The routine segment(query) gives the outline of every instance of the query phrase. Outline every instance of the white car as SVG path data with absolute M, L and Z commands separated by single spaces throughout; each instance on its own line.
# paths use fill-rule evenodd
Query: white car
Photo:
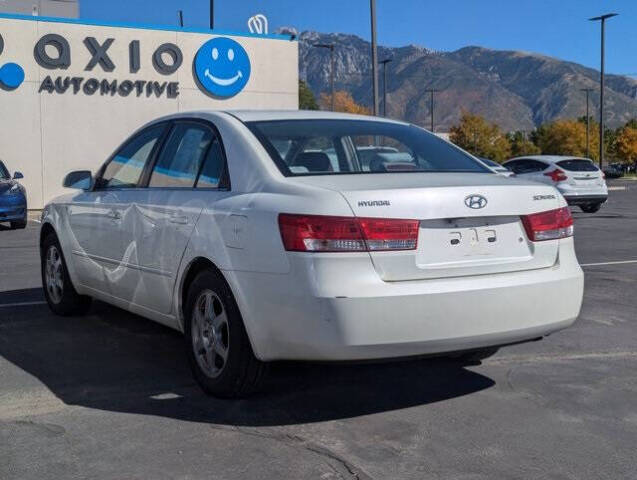
M 516 157 L 507 161 L 503 165 L 514 172 L 519 177 L 555 186 L 564 197 L 569 205 L 578 205 L 585 213 L 596 213 L 608 197 L 608 192 L 604 174 L 590 159 L 570 156 L 544 155 Z
M 93 177 L 87 170 L 68 174 L 63 185 L 82 189 L 54 200 L 43 210 L 41 236 L 42 276 L 47 302 L 55 313 L 66 315 L 84 312 L 93 297 L 183 331 L 194 375 L 205 391 L 220 396 L 239 396 L 256 388 L 269 360 L 363 360 L 469 351 L 475 359 L 484 358 L 503 345 L 537 339 L 573 324 L 580 311 L 584 279 L 573 249 L 573 221 L 565 201 L 552 186 L 497 175 L 462 150 L 414 125 L 379 118 L 322 112 L 206 111 L 167 116 L 142 127 L 123 144 Z M 369 162 L 370 171 L 362 170 L 357 148 L 374 142 L 397 149 L 396 155 Z M 335 151 L 337 163 L 325 152 Z

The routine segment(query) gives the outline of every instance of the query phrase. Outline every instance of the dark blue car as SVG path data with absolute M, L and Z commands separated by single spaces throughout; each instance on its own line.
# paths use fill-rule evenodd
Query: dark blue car
M 0 160 L 0 222 L 10 222 L 11 229 L 22 229 L 26 227 L 27 223 L 27 207 L 26 190 L 17 180 L 23 178 L 23 175 L 16 171 L 12 179 L 4 164 Z

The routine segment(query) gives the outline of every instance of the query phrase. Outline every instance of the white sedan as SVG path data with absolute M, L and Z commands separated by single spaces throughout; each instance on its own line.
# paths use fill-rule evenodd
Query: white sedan
M 604 174 L 590 159 L 577 157 L 550 155 L 535 155 L 531 156 L 513 158 L 505 162 L 504 166 L 512 171 L 518 176 L 522 178 L 552 185 L 562 194 L 569 205 L 578 205 L 584 213 L 596 213 L 608 199 L 608 191 Z
M 84 313 L 94 297 L 184 332 L 194 376 L 206 392 L 221 396 L 238 396 L 256 389 L 270 360 L 354 360 L 468 352 L 477 360 L 494 353 L 498 346 L 540 338 L 572 324 L 580 312 L 584 279 L 573 249 L 573 220 L 562 196 L 551 186 L 498 175 L 464 151 L 414 125 L 379 118 L 320 112 L 207 112 L 183 113 L 153 121 L 134 133 L 95 173 L 80 171 L 68 174 L 63 184 L 79 190 L 56 199 L 43 210 L 41 235 L 42 277 L 47 303 L 57 315 Z M 369 159 L 370 144 L 379 150 Z M 365 169 L 361 164 L 361 147 L 365 153 Z

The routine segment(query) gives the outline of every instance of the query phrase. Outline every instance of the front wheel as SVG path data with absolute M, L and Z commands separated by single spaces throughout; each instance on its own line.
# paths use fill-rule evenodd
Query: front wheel
M 267 365 L 255 357 L 237 305 L 228 285 L 220 274 L 208 269 L 198 274 L 189 288 L 185 308 L 185 340 L 190 364 L 194 377 L 203 390 L 210 395 L 227 398 L 240 397 L 257 391 L 264 377 Z
M 582 205 L 580 206 L 581 210 L 586 213 L 594 213 L 600 210 L 602 203 L 594 203 L 596 204 L 592 204 Z
M 52 311 L 57 315 L 66 316 L 77 315 L 86 313 L 90 307 L 92 299 L 90 297 L 79 295 L 75 289 L 71 281 L 63 254 L 58 239 L 54 234 L 50 234 L 44 239 L 42 247 L 41 264 L 41 271 L 43 288 L 46 301 Z

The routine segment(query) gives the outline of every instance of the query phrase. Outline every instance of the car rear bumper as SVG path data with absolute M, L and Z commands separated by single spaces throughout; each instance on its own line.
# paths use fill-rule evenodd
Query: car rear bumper
M 583 274 L 574 255 L 572 239 L 561 240 L 559 261 L 553 267 L 527 271 L 467 277 L 397 282 L 383 282 L 376 273 L 368 257 L 352 255 L 335 262 L 333 258 L 328 261 L 319 255 L 290 254 L 291 270 L 289 274 L 278 275 L 244 272 L 226 272 L 238 302 L 257 357 L 263 360 L 364 360 L 450 352 L 518 342 L 544 336 L 571 325 L 579 315 L 583 291 Z
M 567 201 L 568 205 L 583 205 L 590 204 L 603 203 L 607 201 L 608 195 L 606 194 L 585 194 L 577 195 L 569 194 L 564 196 L 565 200 Z

